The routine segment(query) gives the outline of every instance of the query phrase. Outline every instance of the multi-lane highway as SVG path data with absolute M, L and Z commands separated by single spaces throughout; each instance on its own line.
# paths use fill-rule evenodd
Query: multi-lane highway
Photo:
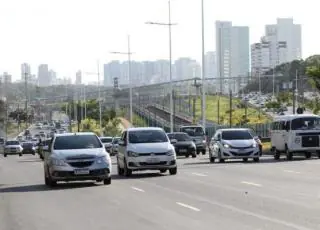
M 320 229 L 320 179 L 319 175 L 320 159 L 273 162 L 272 158 L 265 157 L 258 163 L 229 162 L 221 164 L 210 164 L 206 156 L 194 159 L 178 159 L 179 171 L 176 176 L 162 175 L 155 173 L 147 173 L 135 174 L 130 178 L 118 177 L 114 172 L 112 185 L 106 186 L 101 184 L 83 183 L 75 183 L 61 184 L 51 190 L 44 185 L 42 162 L 35 156 L 12 156 L 5 159 L 1 155 L 0 160 L 0 230 L 54 230 L 59 229 L 96 230 L 101 229 L 122 230 L 127 229 L 152 230 L 191 230 L 234 229 L 241 230 L 262 229 L 275 230 L 296 229 L 301 230 Z

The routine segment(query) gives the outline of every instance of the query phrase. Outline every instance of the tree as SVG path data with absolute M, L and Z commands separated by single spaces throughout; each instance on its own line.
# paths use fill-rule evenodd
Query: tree
M 313 87 L 315 87 L 319 92 L 320 90 L 320 69 L 319 65 L 314 65 L 307 67 L 307 75 L 309 78 Z

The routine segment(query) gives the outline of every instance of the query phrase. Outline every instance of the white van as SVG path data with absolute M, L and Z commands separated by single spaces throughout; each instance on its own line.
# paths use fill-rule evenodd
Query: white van
M 315 115 L 311 114 L 300 114 L 298 115 L 289 115 L 279 116 L 275 118 L 272 124 L 270 132 L 271 136 L 271 142 L 272 150 L 274 153 L 274 157 L 277 161 L 280 157 L 281 153 L 286 155 L 287 160 L 292 160 L 293 154 L 304 154 L 306 158 L 310 158 L 312 153 L 312 152 L 316 152 L 320 159 L 320 143 L 319 139 L 320 135 L 320 116 Z

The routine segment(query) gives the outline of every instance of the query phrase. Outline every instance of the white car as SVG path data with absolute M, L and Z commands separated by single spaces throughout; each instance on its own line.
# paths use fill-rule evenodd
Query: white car
M 227 159 L 242 159 L 247 162 L 248 158 L 253 158 L 254 162 L 258 162 L 260 157 L 260 150 L 259 145 L 256 140 L 252 135 L 249 129 L 233 128 L 235 129 L 221 129 L 217 130 L 215 134 L 210 143 L 209 152 L 209 158 L 211 163 L 214 163 L 217 158 L 220 162 L 224 162 L 226 158 Z
M 100 137 L 101 142 L 104 144 L 106 151 L 110 152 L 109 153 L 111 152 L 112 144 L 113 137 Z
M 15 140 L 11 140 L 13 141 L 6 141 L 4 148 L 4 157 L 7 157 L 7 155 L 17 155 L 22 156 L 22 153 L 23 149 L 19 141 Z
M 169 139 L 165 132 L 162 128 L 155 128 L 150 127 L 146 128 L 130 128 L 124 131 L 119 142 L 119 147 L 117 156 L 117 160 L 118 174 L 127 176 L 127 177 L 131 175 L 133 171 L 152 170 L 160 170 L 161 173 L 165 173 L 168 169 L 171 175 L 177 174 L 176 154 L 174 146 L 171 144 Z

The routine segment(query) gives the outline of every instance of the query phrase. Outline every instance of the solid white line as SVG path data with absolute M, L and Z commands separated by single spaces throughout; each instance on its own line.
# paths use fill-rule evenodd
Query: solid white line
M 140 192 L 146 192 L 144 190 L 136 187 L 131 187 L 132 189 Z
M 198 212 L 201 210 L 197 208 L 183 203 L 177 202 L 176 203 L 176 204 L 189 209 L 194 211 Z
M 283 170 L 284 172 L 291 173 L 300 174 L 300 172 L 289 170 Z
M 255 183 L 251 182 L 243 181 L 240 183 L 250 185 L 258 187 L 262 187 L 262 185 L 260 184 Z
M 192 175 L 201 176 L 202 177 L 206 177 L 207 175 L 206 174 L 198 173 L 192 173 Z

